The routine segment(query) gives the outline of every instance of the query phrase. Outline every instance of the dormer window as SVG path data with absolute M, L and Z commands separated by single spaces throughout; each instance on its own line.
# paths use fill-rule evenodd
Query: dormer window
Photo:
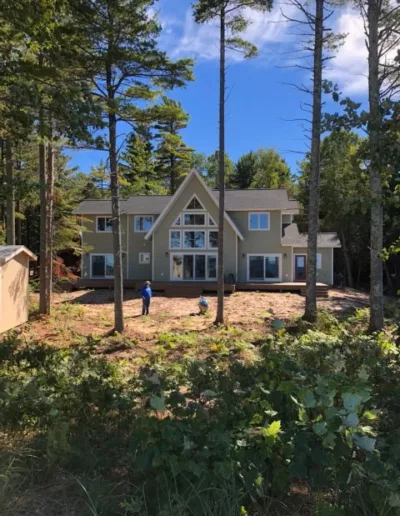
M 186 207 L 186 210 L 204 210 L 204 208 L 196 196 L 193 196 L 192 198 Z

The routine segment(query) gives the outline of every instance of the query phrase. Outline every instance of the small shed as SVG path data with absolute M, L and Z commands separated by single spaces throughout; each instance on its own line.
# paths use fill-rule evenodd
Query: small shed
M 24 323 L 28 320 L 29 304 L 29 262 L 37 259 L 35 255 L 25 247 L 20 245 L 6 245 L 0 247 L 0 334 L 17 326 Z

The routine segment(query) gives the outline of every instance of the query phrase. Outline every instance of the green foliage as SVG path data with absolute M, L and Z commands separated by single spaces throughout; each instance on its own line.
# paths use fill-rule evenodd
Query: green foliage
M 366 336 L 361 329 L 362 313 L 358 311 L 353 318 L 341 323 L 330 314 L 321 312 L 317 328 L 300 327 L 264 339 L 257 359 L 247 362 L 236 356 L 234 341 L 243 343 L 247 332 L 235 327 L 221 327 L 209 346 L 224 346 L 225 352 L 213 352 L 205 359 L 185 358 L 169 363 L 164 353 L 197 345 L 202 336 L 195 333 L 162 333 L 157 344 L 165 352 L 155 361 L 145 361 L 138 372 L 126 363 L 106 360 L 95 356 L 96 340 L 90 339 L 69 349 L 55 349 L 36 343 L 26 346 L 12 334 L 0 344 L 0 430 L 11 437 L 22 431 L 36 468 L 44 473 L 56 467 L 78 479 L 80 499 L 100 515 L 144 514 L 213 515 L 257 514 L 255 507 L 267 507 L 272 511 L 289 502 L 287 494 L 290 487 L 306 481 L 311 493 L 318 494 L 317 514 L 359 515 L 388 513 L 397 515 L 400 488 L 399 415 L 396 409 L 400 392 L 398 351 L 387 335 Z M 9 452 L 0 459 L 3 505 L 10 503 L 30 486 L 30 460 L 21 451 L 18 473 L 11 465 Z M 58 308 L 69 317 L 76 316 L 74 305 L 63 305 Z

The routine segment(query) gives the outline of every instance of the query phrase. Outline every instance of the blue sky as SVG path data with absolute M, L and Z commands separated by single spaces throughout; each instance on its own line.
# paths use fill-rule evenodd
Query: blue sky
M 282 10 L 289 15 L 294 15 L 292 8 L 285 3 L 276 5 L 270 13 L 250 12 L 252 22 L 245 36 L 259 47 L 259 56 L 248 61 L 232 54 L 228 57 L 226 123 L 226 149 L 232 160 L 236 160 L 240 155 L 260 147 L 273 147 L 282 154 L 289 164 L 294 174 L 297 169 L 296 162 L 301 160 L 308 147 L 308 141 L 303 122 L 293 120 L 308 116 L 302 109 L 302 105 L 310 100 L 305 94 L 286 83 L 308 84 L 309 78 L 307 71 L 291 66 L 302 63 L 295 51 L 299 44 L 299 37 L 282 16 Z M 190 116 L 188 128 L 183 131 L 184 141 L 197 151 L 209 154 L 216 150 L 218 143 L 218 29 L 214 23 L 200 26 L 194 23 L 191 13 L 190 0 L 161 0 L 155 5 L 163 29 L 159 44 L 172 58 L 191 57 L 195 59 L 195 81 L 183 89 L 173 91 L 170 96 L 180 101 Z M 328 68 L 325 77 L 337 82 L 344 94 L 364 103 L 366 99 L 366 58 L 362 22 L 355 11 L 346 9 L 334 15 L 332 26 L 335 31 L 347 34 L 346 42 Z M 88 172 L 107 153 L 92 151 L 78 151 L 70 153 L 72 157 L 71 164 L 77 166 L 84 172 Z M 331 110 L 335 108 L 328 100 L 325 108 Z M 127 128 L 121 127 L 120 133 L 126 132 Z

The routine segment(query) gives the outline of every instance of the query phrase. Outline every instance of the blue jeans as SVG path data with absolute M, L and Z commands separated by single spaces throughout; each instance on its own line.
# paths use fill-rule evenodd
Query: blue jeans
M 149 315 L 149 310 L 151 299 L 150 297 L 146 298 L 142 298 L 142 315 Z

